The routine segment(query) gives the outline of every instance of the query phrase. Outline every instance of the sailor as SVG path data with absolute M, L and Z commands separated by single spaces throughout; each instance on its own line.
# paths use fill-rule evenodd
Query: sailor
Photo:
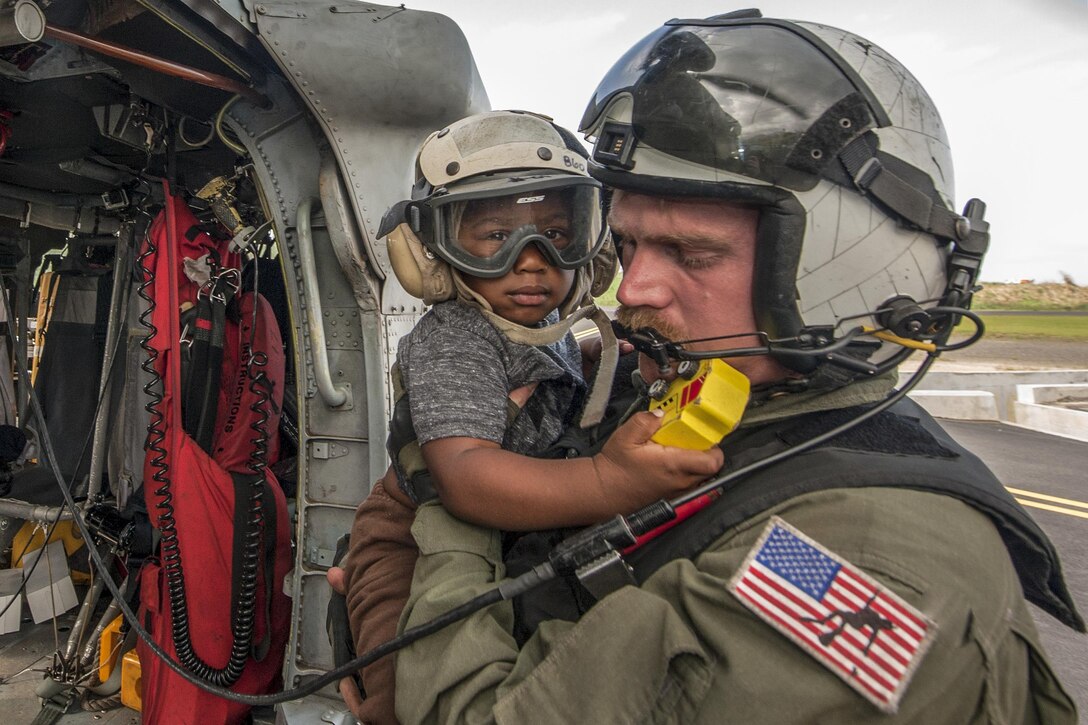
M 755 10 L 701 20 L 668 22 L 631 49 L 601 81 L 581 127 L 595 142 L 589 173 L 614 190 L 609 217 L 623 267 L 619 318 L 643 344 L 640 367 L 647 382 L 675 366 L 675 359 L 716 352 L 749 377 L 754 393 L 739 430 L 722 441 L 727 473 L 742 470 L 714 503 L 626 558 L 638 585 L 621 587 L 568 617 L 531 623 L 528 641 L 518 647 L 514 606 L 500 602 L 411 645 L 397 655 L 397 712 L 403 722 L 1049 722 L 1076 722 L 1075 708 L 1046 661 L 1024 596 L 1076 630 L 1085 628 L 1067 593 L 1052 545 L 979 460 L 905 398 L 884 411 L 905 349 L 945 349 L 951 325 L 966 311 L 988 239 L 981 203 L 954 213 L 951 155 L 939 114 L 924 89 L 900 63 L 866 39 L 825 25 L 762 18 Z M 495 586 L 507 573 L 498 532 L 464 522 L 430 502 L 419 507 L 413 529 L 421 551 L 401 628 L 417 626 Z

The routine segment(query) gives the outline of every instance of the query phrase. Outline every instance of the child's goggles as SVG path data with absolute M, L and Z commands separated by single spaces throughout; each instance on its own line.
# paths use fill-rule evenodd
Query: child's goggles
M 602 218 L 600 183 L 591 178 L 570 174 L 531 171 L 481 177 L 460 182 L 454 189 L 439 188 L 427 198 L 395 207 L 390 212 L 409 224 L 427 247 L 453 267 L 469 275 L 488 278 L 500 277 L 510 271 L 527 245 L 534 244 L 551 265 L 565 269 L 576 269 L 589 263 L 599 250 L 605 236 Z

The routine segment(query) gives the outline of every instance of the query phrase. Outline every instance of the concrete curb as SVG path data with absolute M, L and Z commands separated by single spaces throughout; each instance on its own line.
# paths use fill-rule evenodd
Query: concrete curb
M 942 371 L 929 373 L 924 380 L 931 388 L 913 391 L 909 396 L 935 417 L 956 420 L 1003 421 L 1040 432 L 1088 442 L 1088 411 L 1074 409 L 1062 404 L 1067 400 L 1088 400 L 1088 370 L 1062 370 L 1058 371 Z
M 1060 405 L 1065 399 L 1088 400 L 1088 384 L 1076 384 L 1072 385 L 1017 385 L 1017 399 L 1014 405 L 1017 422 L 1036 430 L 1088 442 L 1088 411 L 1078 410 Z
M 995 395 L 991 392 L 983 391 L 939 390 L 915 390 L 907 395 L 935 417 L 959 420 L 986 420 L 995 421 L 1000 420 Z
M 999 419 L 1011 421 L 1015 419 L 1014 404 L 1017 399 L 1017 385 L 1064 385 L 1088 383 L 1088 369 L 1003 371 L 993 370 L 965 371 L 948 371 L 939 369 L 928 372 L 922 382 L 926 389 L 932 391 L 984 391 L 994 393 Z M 906 380 L 907 374 L 901 370 L 901 380 Z

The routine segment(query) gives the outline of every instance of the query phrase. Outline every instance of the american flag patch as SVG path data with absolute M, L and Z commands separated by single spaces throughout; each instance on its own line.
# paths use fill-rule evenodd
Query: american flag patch
M 854 566 L 835 555 L 778 517 L 773 517 L 727 587 L 741 603 L 820 662 L 883 711 L 895 714 L 901 697 L 937 631 L 932 620 Z

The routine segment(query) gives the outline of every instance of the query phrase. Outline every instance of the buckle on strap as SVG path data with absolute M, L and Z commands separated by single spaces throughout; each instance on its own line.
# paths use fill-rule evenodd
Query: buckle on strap
M 979 275 L 981 264 L 989 245 L 989 223 L 984 219 L 986 204 L 978 199 L 970 199 L 965 207 L 963 216 L 959 218 L 956 230 L 957 236 L 947 264 L 947 282 L 942 304 L 954 306 L 969 304 Z
M 852 180 L 858 188 L 867 191 L 878 176 L 884 171 L 884 167 L 876 156 L 870 156 L 852 176 Z

